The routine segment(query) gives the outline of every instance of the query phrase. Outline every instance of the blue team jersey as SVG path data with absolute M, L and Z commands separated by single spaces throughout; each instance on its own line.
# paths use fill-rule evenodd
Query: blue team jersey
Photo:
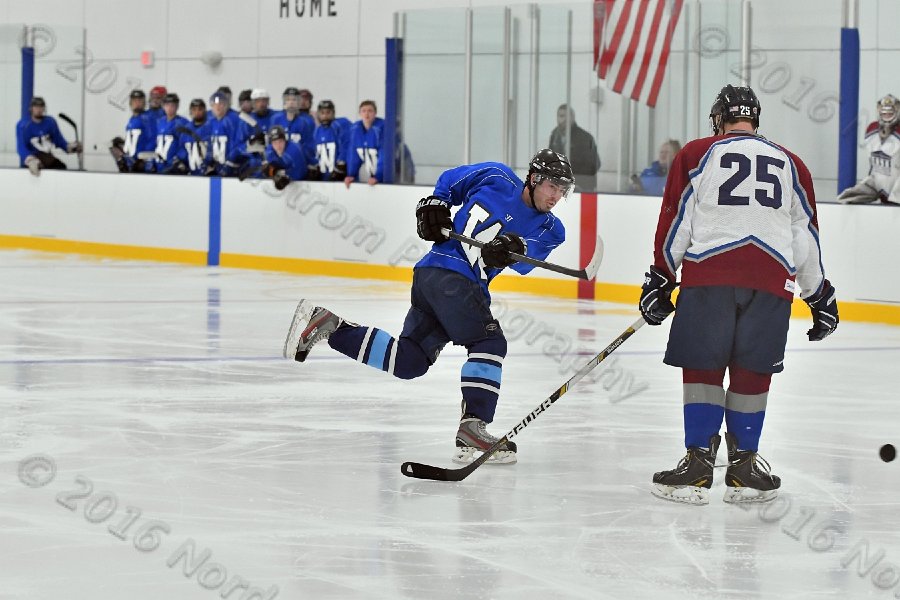
M 138 158 L 139 153 L 154 153 L 156 142 L 156 122 L 150 112 L 146 111 L 132 116 L 126 124 L 125 139 L 123 150 L 126 156 L 126 161 L 130 168 Z M 153 162 L 147 159 L 144 170 L 149 172 L 153 170 Z
M 383 181 L 383 165 L 381 153 L 384 136 L 383 135 L 384 119 L 376 118 L 371 127 L 366 129 L 362 120 L 358 121 L 352 125 L 349 136 L 349 146 L 346 153 L 347 161 L 347 175 L 357 180 L 361 166 L 365 165 L 370 176 L 374 176 L 379 182 Z
M 176 130 L 180 128 L 186 128 L 189 123 L 187 119 L 176 114 L 170 121 L 166 116 L 158 120 L 156 126 L 157 131 L 155 152 L 156 156 L 156 172 L 168 172 L 172 167 L 176 159 L 187 164 L 187 156 L 186 151 L 180 141 L 183 134 Z
M 306 164 L 312 165 L 316 165 L 316 150 L 314 138 L 315 123 L 311 116 L 307 114 L 296 114 L 293 119 L 288 119 L 286 111 L 280 111 L 275 114 L 270 123 L 270 127 L 277 125 L 282 126 L 285 130 L 290 141 L 300 145 L 305 158 Z
M 255 133 L 259 132 L 266 133 L 271 125 L 272 120 L 277 113 L 268 108 L 265 114 L 259 115 L 258 113 L 254 112 L 249 113 L 249 116 L 255 120 L 257 124 L 255 127 L 244 121 L 240 121 L 243 130 L 242 133 L 246 139 Z
M 274 151 L 271 145 L 267 146 L 265 154 L 266 161 L 270 164 L 280 169 L 284 169 L 292 181 L 298 181 L 306 177 L 307 169 L 307 161 L 303 150 L 300 145 L 289 140 L 287 140 L 284 153 L 280 156 Z
M 208 116 L 203 122 L 199 123 L 190 120 L 185 127 L 196 134 L 196 138 L 188 134 L 182 134 L 179 143 L 184 149 L 188 170 L 191 175 L 200 175 L 204 174 L 208 156 L 209 142 L 210 120 Z
M 208 136 L 209 142 L 207 159 L 217 164 L 217 170 L 219 175 L 232 175 L 242 154 L 242 147 L 245 140 L 242 136 L 241 120 L 234 114 L 228 113 L 220 120 L 213 115 L 208 122 Z
M 338 162 L 347 163 L 345 157 L 349 131 L 336 120 L 327 125 L 320 125 L 315 129 L 314 136 L 316 148 L 316 155 L 319 169 L 323 174 L 323 179 L 327 180 Z
M 40 121 L 36 122 L 29 116 L 18 122 L 16 127 L 17 141 L 17 149 L 20 159 L 20 166 L 24 166 L 25 158 L 38 152 L 51 153 L 54 146 L 66 151 L 68 143 L 61 134 L 55 119 L 51 116 L 44 116 Z
M 437 181 L 433 195 L 446 200 L 451 205 L 460 207 L 453 217 L 454 231 L 487 242 L 499 234 L 509 232 L 516 233 L 526 241 L 528 256 L 543 260 L 566 239 L 562 222 L 551 213 L 543 213 L 525 204 L 521 197 L 524 184 L 508 166 L 493 161 L 458 167 L 444 172 Z M 434 244 L 428 253 L 417 263 L 416 267 L 435 267 L 455 271 L 479 283 L 485 295 L 489 298 L 488 285 L 503 269 L 485 268 L 478 248 L 464 246 L 454 239 Z M 523 263 L 514 263 L 510 268 L 521 274 L 529 272 L 534 267 Z

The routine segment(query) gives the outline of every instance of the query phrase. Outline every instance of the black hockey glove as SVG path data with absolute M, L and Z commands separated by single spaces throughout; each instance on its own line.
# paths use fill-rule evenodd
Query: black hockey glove
M 835 289 L 826 278 L 821 289 L 818 293 L 804 299 L 811 309 L 814 325 L 807 333 L 809 341 L 820 341 L 832 333 L 836 328 L 839 322 L 838 308 L 835 295 Z
M 418 236 L 425 241 L 442 242 L 450 238 L 442 232 L 442 229 L 453 230 L 453 223 L 451 217 L 449 202 L 435 196 L 430 196 L 420 200 L 416 207 L 417 229 Z
M 334 169 L 330 175 L 330 181 L 343 181 L 347 174 L 347 165 L 344 161 L 340 161 L 335 164 Z
M 639 303 L 639 309 L 647 324 L 654 326 L 660 325 L 676 308 L 671 301 L 671 294 L 677 285 L 664 272 L 652 265 L 646 274 Z
M 211 177 L 217 175 L 220 167 L 219 162 L 211 161 L 205 166 L 204 170 L 203 175 L 207 177 Z
M 175 158 L 170 166 L 163 170 L 163 174 L 181 175 L 185 175 L 188 171 L 188 167 L 184 162 L 177 158 Z
M 277 170 L 272 176 L 276 190 L 283 190 L 291 181 L 290 177 L 288 176 L 284 170 Z
M 309 165 L 307 169 L 306 179 L 312 181 L 321 181 L 321 172 L 317 165 Z
M 516 261 L 510 255 L 510 253 L 525 254 L 527 249 L 527 244 L 521 237 L 514 233 L 504 233 L 498 235 L 481 249 L 481 255 L 484 266 L 492 268 L 503 268 L 511 265 Z

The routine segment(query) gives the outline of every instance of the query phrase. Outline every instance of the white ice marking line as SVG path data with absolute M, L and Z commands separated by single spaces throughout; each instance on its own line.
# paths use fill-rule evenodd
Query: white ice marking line
M 700 573 L 703 578 L 710 584 L 715 587 L 718 585 L 708 578 L 707 572 L 703 568 L 691 554 L 689 551 L 687 551 L 679 541 L 675 532 L 675 525 L 674 522 L 669 524 L 668 528 L 671 539 L 676 547 L 691 563 Z

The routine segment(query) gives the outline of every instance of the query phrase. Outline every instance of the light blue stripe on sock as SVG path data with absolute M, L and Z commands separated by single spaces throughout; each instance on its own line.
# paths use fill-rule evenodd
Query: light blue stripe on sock
M 366 364 L 379 369 L 383 369 L 386 350 L 391 339 L 389 334 L 377 328 L 372 342 L 370 354 Z
M 501 374 L 502 370 L 500 367 L 484 363 L 468 361 L 463 365 L 461 375 L 464 377 L 473 377 L 490 380 L 496 382 L 499 386 L 501 379 Z

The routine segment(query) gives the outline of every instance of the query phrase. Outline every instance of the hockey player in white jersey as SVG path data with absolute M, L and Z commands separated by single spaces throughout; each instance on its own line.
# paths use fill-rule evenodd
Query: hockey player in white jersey
M 727 427 L 728 465 L 725 502 L 759 502 L 774 499 L 781 481 L 757 455 L 772 374 L 782 371 L 792 301 L 796 285 L 812 312 L 814 325 L 807 333 L 810 341 L 820 341 L 833 332 L 839 322 L 835 291 L 823 272 L 813 187 L 809 171 L 798 156 L 758 135 L 760 104 L 751 88 L 726 86 L 720 91 L 709 114 L 714 135 L 689 142 L 676 156 L 667 179 L 655 240 L 654 261 L 645 277 L 639 308 L 649 325 L 659 325 L 675 310 L 664 362 L 683 369 L 683 409 L 686 455 L 674 469 L 657 472 L 652 479 L 651 493 L 664 499 L 694 504 L 708 504 L 723 417 Z M 680 266 L 682 282 L 676 311 L 670 299 Z M 726 369 L 730 378 L 727 392 L 723 385 Z
M 878 119 L 870 124 L 866 130 L 864 148 L 869 154 L 870 169 L 868 175 L 856 185 L 845 190 L 838 196 L 838 201 L 847 204 L 860 204 L 880 201 L 884 203 L 900 205 L 900 100 L 889 93 L 878 101 L 877 106 Z

